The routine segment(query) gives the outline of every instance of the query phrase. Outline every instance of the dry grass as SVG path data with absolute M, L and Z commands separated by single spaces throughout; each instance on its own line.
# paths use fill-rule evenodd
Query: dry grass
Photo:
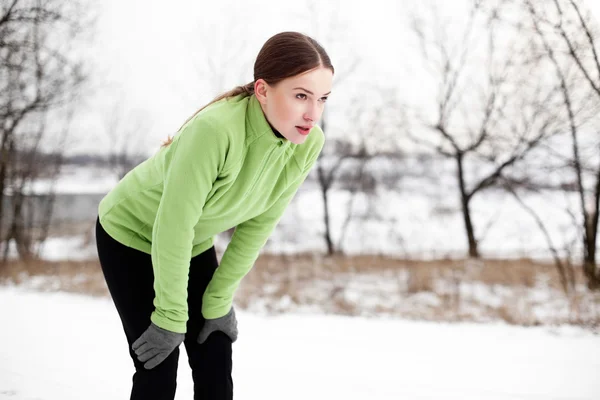
M 37 289 L 46 290 L 56 290 L 77 293 L 82 293 L 94 296 L 107 296 L 108 292 L 98 261 L 62 261 L 58 262 L 42 261 L 29 262 L 17 261 L 12 261 L 4 264 L 0 264 L 0 282 L 11 283 L 19 285 L 28 283 L 34 278 L 41 278 L 44 283 Z
M 556 269 L 553 264 L 538 262 L 527 259 L 505 260 L 467 260 L 463 259 L 451 260 L 433 260 L 429 261 L 400 259 L 382 256 L 354 256 L 350 257 L 335 255 L 330 257 L 308 254 L 294 256 L 262 255 L 257 262 L 253 276 L 262 280 L 268 276 L 283 275 L 295 279 L 318 279 L 329 278 L 341 273 L 370 274 L 392 270 L 398 271 L 403 270 L 408 272 L 408 293 L 414 293 L 433 290 L 433 281 L 438 277 L 444 277 L 455 280 L 466 280 L 482 282 L 487 285 L 497 285 L 533 287 L 541 276 L 548 276 L 548 282 L 553 289 L 561 290 Z M 582 282 L 582 272 L 579 268 L 576 272 L 577 281 Z
M 600 302 L 597 294 L 576 292 L 568 299 L 563 293 L 554 264 L 525 259 L 509 260 L 433 260 L 429 261 L 398 259 L 380 256 L 326 257 L 312 255 L 288 256 L 263 255 L 258 261 L 254 269 L 244 280 L 238 298 L 243 298 L 246 307 L 255 299 L 268 296 L 274 299 L 286 299 L 289 303 L 306 306 L 317 306 L 329 312 L 353 315 L 391 314 L 407 318 L 450 321 L 484 321 L 501 320 L 511 324 L 529 326 L 568 323 L 595 328 L 600 327 Z M 375 277 L 383 284 L 395 281 L 398 293 L 398 304 L 380 303 L 365 312 L 361 305 L 347 301 L 345 289 L 353 279 L 357 281 L 367 276 Z M 544 298 L 538 301 L 532 300 L 532 293 L 539 289 L 551 292 L 557 298 L 556 311 L 543 311 L 548 315 L 539 317 L 539 307 L 544 308 Z M 487 304 L 472 293 L 474 285 L 482 285 L 502 299 L 501 304 L 494 306 Z M 421 294 L 434 294 L 439 304 L 414 306 L 410 301 Z M 575 270 L 576 282 L 583 283 L 583 277 L 581 269 Z M 329 284 L 315 289 L 315 283 L 324 281 Z M 277 311 L 279 306 L 265 305 L 269 311 Z M 309 295 L 305 293 L 319 291 L 321 295 Z M 563 302 L 569 310 L 562 312 Z M 389 294 L 382 289 L 383 297 Z
M 526 272 L 531 271 L 531 267 L 550 268 L 554 269 L 553 265 L 525 259 L 507 260 L 467 260 L 463 259 L 419 260 L 401 259 L 377 255 L 369 255 L 347 256 L 339 255 L 327 256 L 309 253 L 311 254 L 285 255 L 262 254 L 256 265 L 278 269 L 280 264 L 291 262 L 298 264 L 317 264 L 321 267 L 327 267 L 335 272 L 375 272 L 391 268 L 406 267 L 461 267 L 468 263 L 468 269 L 487 267 L 496 269 L 500 267 L 509 267 L 519 271 Z
M 243 281 L 236 295 L 236 303 L 242 308 L 252 308 L 254 304 L 261 303 L 263 308 L 271 312 L 282 312 L 297 307 L 314 307 L 329 313 L 352 315 L 393 315 L 414 319 L 454 321 L 479 321 L 502 320 L 508 323 L 528 326 L 551 323 L 571 323 L 597 329 L 600 325 L 600 302 L 598 295 L 580 291 L 575 293 L 568 299 L 563 295 L 554 265 L 525 259 L 513 260 L 438 260 L 429 261 L 398 259 L 381 256 L 326 257 L 312 254 L 304 254 L 292 256 L 263 254 Z M 0 266 L 0 282 L 26 284 L 35 278 L 48 283 L 39 290 L 55 290 L 83 293 L 94 296 L 108 296 L 98 261 L 66 262 L 11 262 Z M 552 297 L 533 303 L 530 294 L 542 287 L 563 300 L 548 312 L 550 317 L 540 318 L 534 308 L 556 300 Z M 479 285 L 502 300 L 500 304 L 488 304 L 474 293 Z M 350 288 L 360 282 L 364 286 L 358 300 L 349 296 Z M 579 283 L 583 282 L 582 271 L 578 269 L 575 274 Z M 367 299 L 380 299 L 374 304 L 364 305 Z

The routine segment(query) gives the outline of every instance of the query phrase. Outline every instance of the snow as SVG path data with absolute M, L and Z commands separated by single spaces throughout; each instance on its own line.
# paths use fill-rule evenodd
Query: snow
M 234 397 L 239 400 L 330 398 L 349 400 L 371 398 L 383 400 L 459 399 L 526 400 L 591 400 L 600 398 L 600 336 L 572 327 L 548 328 L 528 328 L 508 326 L 504 324 L 453 324 L 409 321 L 397 319 L 288 314 L 269 316 L 239 311 L 240 337 L 234 345 Z M 22 400 L 37 399 L 50 400 L 128 398 L 132 368 L 126 349 L 127 345 L 115 310 L 109 298 L 96 298 L 59 292 L 39 292 L 19 287 L 0 287 L 0 318 L 4 323 L 0 333 L 0 399 Z M 191 376 L 184 351 L 181 352 L 177 399 L 188 399 L 193 397 Z
M 57 194 L 89 194 L 98 193 L 103 194 L 108 192 L 118 181 L 115 173 L 105 168 L 89 166 L 64 165 L 55 182 L 48 179 L 38 179 L 26 188 L 29 193 L 38 194 L 44 194 L 49 192 L 52 187 Z
M 42 245 L 39 252 L 40 256 L 43 260 L 52 261 L 68 260 L 73 261 L 81 261 L 97 259 L 97 251 L 95 241 L 88 243 L 82 235 L 74 236 L 49 237 Z M 9 246 L 9 259 L 17 259 L 18 255 L 15 243 L 12 241 Z

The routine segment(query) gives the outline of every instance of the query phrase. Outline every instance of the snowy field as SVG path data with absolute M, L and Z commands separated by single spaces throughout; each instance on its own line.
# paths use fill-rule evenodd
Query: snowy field
M 241 400 L 369 399 L 390 400 L 454 399 L 459 400 L 594 400 L 600 398 L 600 336 L 575 328 L 522 328 L 496 324 L 445 324 L 386 319 L 374 319 L 288 314 L 277 317 L 269 317 L 239 312 L 240 337 L 234 346 L 234 398 Z M 63 293 L 41 293 L 13 287 L 0 287 L 0 319 L 4 322 L 0 334 L 0 399 L 21 400 L 128 399 L 132 366 L 116 312 L 110 300 Z M 184 350 L 181 352 L 177 399 L 191 399 L 193 395 L 191 377 Z

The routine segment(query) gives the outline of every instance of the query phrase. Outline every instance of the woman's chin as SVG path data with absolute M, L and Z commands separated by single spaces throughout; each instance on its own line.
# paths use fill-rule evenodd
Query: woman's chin
M 293 143 L 298 145 L 304 143 L 306 140 L 307 136 L 296 134 L 297 135 L 293 135 L 293 137 L 288 139 L 289 140 Z

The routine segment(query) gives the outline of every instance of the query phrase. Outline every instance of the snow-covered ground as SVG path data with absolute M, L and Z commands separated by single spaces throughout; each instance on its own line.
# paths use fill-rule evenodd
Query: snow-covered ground
M 235 398 L 239 400 L 360 399 L 397 400 L 447 399 L 466 400 L 591 400 L 600 398 L 600 336 L 572 327 L 555 329 L 510 327 L 503 324 L 447 324 L 398 320 L 288 314 L 274 317 L 239 312 L 240 337 L 234 346 L 234 373 Z M 43 293 L 12 287 L 0 287 L 0 320 L 4 322 L 0 334 L 0 399 L 21 400 L 118 399 L 128 398 L 132 370 L 119 320 L 110 300 L 63 293 Z M 180 360 L 177 399 L 189 399 L 193 396 L 191 376 L 183 349 Z

